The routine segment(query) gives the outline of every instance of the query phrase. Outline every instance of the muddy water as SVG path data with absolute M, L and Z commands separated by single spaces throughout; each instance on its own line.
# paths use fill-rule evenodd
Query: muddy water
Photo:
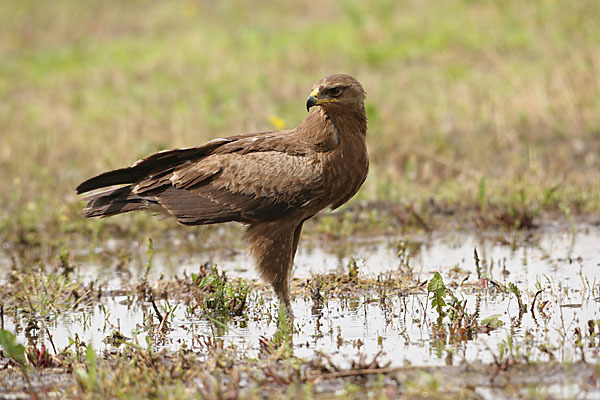
M 377 292 L 362 294 L 342 293 L 328 298 L 321 308 L 315 308 L 311 298 L 297 297 L 293 304 L 295 315 L 294 354 L 308 359 L 320 351 L 329 355 L 334 363 L 346 367 L 363 356 L 369 361 L 380 352 L 379 364 L 436 366 L 478 361 L 489 363 L 500 356 L 502 346 L 514 359 L 574 361 L 584 358 L 588 361 L 599 362 L 600 341 L 587 335 L 589 321 L 600 321 L 598 282 L 600 277 L 600 231 L 599 227 L 579 226 L 572 230 L 548 227 L 529 233 L 510 234 L 458 233 L 441 236 L 417 236 L 383 237 L 339 242 L 303 242 L 297 256 L 294 277 L 309 279 L 315 274 L 344 273 L 350 256 L 357 260 L 361 274 L 372 277 L 400 269 L 413 275 L 416 281 L 425 282 L 438 270 L 457 298 L 466 300 L 466 309 L 471 313 L 478 312 L 479 320 L 495 315 L 504 325 L 488 333 L 480 333 L 469 338 L 458 338 L 433 332 L 438 315 L 427 300 L 426 287 L 409 294 L 395 293 L 384 298 Z M 231 321 L 228 331 L 190 314 L 182 304 L 174 311 L 170 331 L 154 345 L 176 350 L 184 346 L 201 354 L 203 337 L 218 336 L 236 347 L 240 353 L 255 356 L 259 352 L 259 337 L 271 338 L 277 330 L 274 316 L 277 308 L 269 292 L 250 293 L 250 306 L 247 318 Z M 126 296 L 113 297 L 83 312 L 60 316 L 57 320 L 49 321 L 50 333 L 57 348 L 64 348 L 75 335 L 100 350 L 111 348 L 103 339 L 115 329 L 142 344 L 146 344 L 146 334 L 143 328 L 145 318 L 151 311 L 151 305 L 133 302 Z M 202 255 L 173 259 L 176 244 L 170 249 L 157 249 L 150 275 L 151 280 L 163 275 L 170 277 L 197 270 L 199 264 L 207 261 Z M 87 280 L 98 276 L 112 288 L 123 286 L 123 280 L 138 279 L 142 272 L 142 266 L 124 274 L 87 260 L 82 255 L 80 272 Z M 235 251 L 228 254 L 213 254 L 210 259 L 231 276 L 258 279 L 249 258 L 242 252 Z M 542 310 L 520 314 L 515 295 L 501 292 L 491 281 L 504 285 L 514 283 L 522 292 L 523 299 L 529 309 L 537 291 L 537 305 L 547 302 Z M 576 328 L 583 333 L 583 350 L 577 347 Z M 479 278 L 473 255 L 476 248 L 480 262 Z M 6 329 L 14 329 L 16 321 L 8 319 Z M 166 306 L 166 301 L 159 301 L 159 306 Z M 170 307 L 178 306 L 171 300 Z

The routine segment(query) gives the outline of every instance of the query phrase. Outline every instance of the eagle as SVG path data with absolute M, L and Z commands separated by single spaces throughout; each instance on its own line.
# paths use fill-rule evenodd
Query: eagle
M 81 183 L 76 189 L 78 194 L 91 192 L 83 199 L 89 201 L 81 213 L 85 217 L 105 217 L 137 210 L 159 211 L 171 215 L 182 225 L 203 225 L 235 221 L 246 225 L 245 237 L 249 244 L 249 250 L 263 279 L 271 285 L 288 315 L 293 316 L 290 300 L 290 281 L 294 258 L 304 222 L 326 207 L 336 209 L 353 197 L 366 179 L 369 165 L 366 143 L 367 119 L 364 103 L 365 91 L 362 86 L 354 77 L 344 74 L 335 74 L 324 77 L 314 84 L 306 103 L 308 115 L 295 129 L 253 132 L 215 139 L 195 147 L 171 149 L 151 154 L 128 167 L 105 172 Z

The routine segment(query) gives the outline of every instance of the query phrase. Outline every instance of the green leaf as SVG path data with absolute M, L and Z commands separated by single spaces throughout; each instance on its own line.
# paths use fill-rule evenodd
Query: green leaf
M 481 321 L 481 325 L 486 325 L 491 328 L 498 328 L 504 326 L 504 321 L 500 320 L 501 314 L 494 314 L 485 318 Z
M 437 271 L 429 282 L 428 287 L 428 291 L 432 296 L 432 307 L 436 309 L 439 315 L 441 316 L 445 315 L 443 308 L 446 304 L 444 298 L 446 295 L 446 288 L 443 281 L 442 277 Z
M 24 346 L 16 341 L 16 336 L 12 332 L 5 330 L 0 330 L 0 345 L 3 349 L 6 355 L 16 361 L 21 367 L 25 367 L 25 351 Z
M 84 368 L 76 368 L 74 372 L 79 382 L 86 391 L 92 392 L 96 391 L 96 392 L 100 391 L 100 385 L 98 380 L 97 371 L 97 357 L 95 352 L 91 344 L 86 346 L 86 352 L 87 370 Z
M 86 359 L 88 363 L 90 368 L 90 372 L 92 372 L 95 374 L 96 369 L 97 365 L 97 360 L 95 350 L 94 352 L 93 348 L 91 344 L 87 346 L 86 347 Z
M 509 287 L 509 291 L 515 295 L 517 299 L 521 313 L 527 313 L 527 306 L 528 305 L 523 302 L 521 292 L 516 285 L 511 282 L 509 282 L 508 287 Z
M 438 273 L 440 272 L 435 272 L 433 278 L 429 281 L 428 286 L 428 292 L 440 293 L 442 297 L 445 297 L 445 292 L 446 288 L 443 281 L 442 276 Z
M 201 289 L 205 288 L 205 287 L 213 285 L 218 282 L 218 276 L 212 275 L 212 274 L 203 278 L 200 283 L 198 287 Z

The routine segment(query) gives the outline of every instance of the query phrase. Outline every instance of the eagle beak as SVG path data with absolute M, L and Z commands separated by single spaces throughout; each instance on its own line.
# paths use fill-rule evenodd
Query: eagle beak
M 310 108 L 319 104 L 318 101 L 318 89 L 314 89 L 309 96 L 307 100 L 306 105 L 307 111 L 310 111 Z

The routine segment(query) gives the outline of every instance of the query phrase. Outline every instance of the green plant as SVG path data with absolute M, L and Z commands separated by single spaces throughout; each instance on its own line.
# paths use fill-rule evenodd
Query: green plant
M 225 271 L 220 274 L 216 265 L 209 274 L 202 279 L 197 288 L 204 294 L 202 306 L 206 313 L 215 318 L 221 319 L 225 319 L 231 316 L 237 316 L 242 315 L 246 305 L 248 290 L 248 286 L 241 278 L 237 280 L 237 284 L 235 285 L 228 281 Z
M 347 264 L 348 276 L 350 278 L 355 278 L 358 276 L 359 272 L 359 267 L 357 262 L 355 258 L 351 256 Z
M 151 268 L 154 255 L 154 249 L 153 240 L 150 238 L 148 238 L 148 249 L 146 254 L 147 258 L 147 261 L 144 270 L 144 275 L 142 281 L 143 284 L 147 283 L 148 275 Z
M 75 369 L 75 375 L 79 384 L 84 391 L 87 392 L 102 393 L 102 386 L 99 379 L 98 373 L 97 356 L 91 345 L 86 345 L 86 360 L 87 364 L 85 368 L 80 367 Z
M 10 288 L 10 293 L 5 292 L 7 289 L 0 287 L 0 292 L 6 298 L 10 298 L 13 303 L 28 311 L 32 315 L 37 315 L 48 316 L 62 313 L 65 309 L 71 309 L 80 305 L 83 297 L 78 297 L 78 291 L 82 283 L 76 281 L 70 276 L 59 273 L 52 272 L 48 273 L 43 270 L 41 263 L 37 271 L 21 272 L 13 272 L 11 278 L 14 282 Z
M 474 249 L 474 258 L 477 276 L 478 280 L 482 278 L 482 272 L 480 264 L 480 261 L 476 247 Z
M 527 313 L 527 304 L 523 301 L 521 292 L 515 284 L 511 282 L 509 282 L 508 287 L 509 287 L 509 291 L 515 295 L 517 299 L 519 307 L 519 314 L 523 314 Z
M 430 280 L 427 287 L 428 292 L 431 297 L 431 306 L 437 311 L 438 315 L 438 321 L 441 321 L 446 314 L 444 308 L 447 305 L 444 299 L 446 296 L 446 287 L 444 284 L 441 274 L 435 272 L 433 277 Z
M 39 399 L 32 385 L 29 375 L 29 368 L 26 362 L 25 353 L 25 349 L 23 345 L 17 342 L 16 337 L 12 332 L 2 329 L 4 330 L 0 330 L 0 346 L 3 350 L 6 356 L 8 357 L 16 363 L 24 377 L 30 389 L 30 392 L 34 399 Z

